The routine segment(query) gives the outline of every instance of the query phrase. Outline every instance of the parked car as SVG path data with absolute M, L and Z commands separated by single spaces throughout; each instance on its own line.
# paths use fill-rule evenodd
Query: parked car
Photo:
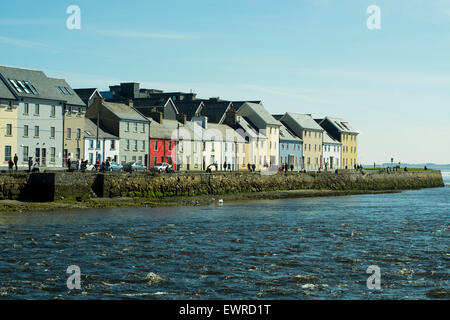
M 110 171 L 121 171 L 123 170 L 123 166 L 117 163 L 112 161 L 111 163 L 110 161 Z
M 145 171 L 147 170 L 146 166 L 145 166 L 138 162 L 132 162 L 128 163 L 124 164 L 122 170 L 128 172 L 139 171 Z
M 167 172 L 167 170 L 171 170 L 171 168 L 173 172 L 173 169 L 171 165 L 167 163 L 163 163 L 160 165 L 155 167 L 156 170 L 160 172 Z

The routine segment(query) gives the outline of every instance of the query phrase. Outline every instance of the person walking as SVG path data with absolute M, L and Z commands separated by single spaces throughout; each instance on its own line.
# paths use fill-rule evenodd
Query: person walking
M 247 165 L 247 166 L 249 173 L 251 170 L 251 166 L 249 162 Z
M 256 166 L 255 164 L 252 164 L 252 168 L 253 172 L 255 172 Z
M 10 158 L 8 161 L 8 166 L 10 173 L 13 169 L 14 163 L 13 162 Z
M 68 168 L 69 172 L 71 169 L 71 161 L 69 157 L 67 161 Z
M 32 157 L 29 157 L 28 162 L 28 171 L 31 172 L 31 169 L 33 164 Z
M 17 173 L 18 169 L 18 157 L 16 153 L 14 156 L 14 162 L 15 170 Z

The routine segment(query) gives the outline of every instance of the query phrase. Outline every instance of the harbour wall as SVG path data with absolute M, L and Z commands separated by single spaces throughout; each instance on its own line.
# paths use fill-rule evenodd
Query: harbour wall
M 360 191 L 406 190 L 444 186 L 441 172 L 432 170 L 422 171 L 413 171 L 383 172 L 368 170 L 363 172 L 342 170 L 337 172 L 305 173 L 288 172 L 271 175 L 262 175 L 258 173 L 240 172 L 222 173 L 177 173 L 173 174 L 143 173 L 95 173 L 69 172 L 0 174 L 0 200 L 6 199 L 17 200 L 47 202 L 65 200 L 71 200 L 82 201 L 90 198 L 101 197 L 111 198 L 116 197 L 139 197 L 158 198 L 174 196 L 185 196 L 214 195 L 253 192 L 291 190 L 356 190 Z

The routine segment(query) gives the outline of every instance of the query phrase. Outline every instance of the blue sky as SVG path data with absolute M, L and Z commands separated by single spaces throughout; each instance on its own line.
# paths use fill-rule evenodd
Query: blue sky
M 291 112 L 310 113 L 318 117 L 329 115 L 346 118 L 360 133 L 359 157 L 362 163 L 387 162 L 392 156 L 397 161 L 450 163 L 450 0 L 305 0 L 287 1 L 225 0 L 191 1 L 159 0 L 33 1 L 0 1 L 0 64 L 44 70 L 49 76 L 65 78 L 73 87 L 95 87 L 106 89 L 110 85 L 128 81 L 142 82 L 142 86 L 167 90 L 195 91 L 199 97 L 217 96 L 228 99 L 259 99 L 273 113 Z M 366 27 L 367 7 L 373 4 L 381 8 L 381 30 L 370 30 Z M 67 7 L 74 4 L 81 8 L 81 30 L 66 29 Z

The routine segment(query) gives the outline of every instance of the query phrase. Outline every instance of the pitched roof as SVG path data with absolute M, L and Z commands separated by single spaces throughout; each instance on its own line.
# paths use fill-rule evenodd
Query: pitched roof
M 163 119 L 162 123 L 160 123 L 150 118 L 150 138 L 165 139 L 169 139 L 176 140 L 177 135 L 176 132 L 177 131 L 179 127 L 183 127 L 181 123 L 175 120 Z
M 95 120 L 90 120 L 92 119 L 85 118 L 85 125 L 84 129 L 85 133 L 85 137 L 94 138 L 96 138 L 97 130 L 97 124 Z M 99 129 L 99 138 L 104 139 L 104 138 L 109 139 L 119 139 L 119 138 L 111 133 L 104 127 L 100 124 Z
M 101 95 L 97 88 L 81 88 L 77 89 L 74 89 L 74 90 L 79 97 L 87 104 L 88 102 L 95 92 L 97 92 Z
M 138 111 L 132 107 L 129 106 L 125 104 L 109 102 L 105 101 L 104 100 L 103 104 L 106 108 L 116 115 L 119 119 L 124 120 L 129 120 L 142 121 L 149 122 L 149 120 Z
M 156 111 L 164 113 L 164 109 L 167 104 L 171 101 L 171 99 L 167 97 L 168 98 L 159 98 L 151 99 L 147 98 L 143 99 L 134 99 L 133 102 L 133 107 L 147 117 L 149 117 L 151 112 L 152 112 L 152 109 L 156 109 Z M 179 112 L 178 111 L 176 107 L 174 103 L 175 108 L 175 112 Z
M 288 112 L 286 115 L 291 117 L 298 125 L 304 129 L 313 130 L 324 131 L 322 127 L 313 119 L 311 115 L 307 114 L 292 113 Z
M 303 140 L 298 137 L 286 127 L 283 124 L 280 128 L 280 137 L 279 139 L 284 141 L 288 141 L 303 142 L 301 141 Z
M 260 139 L 267 139 L 265 135 L 249 123 L 244 117 L 237 115 L 236 120 L 238 125 L 244 132 L 247 135 L 253 139 L 259 138 Z
M 4 82 L 0 80 L 0 99 L 13 99 L 15 100 L 16 98 L 11 91 L 5 84 Z
M 354 133 L 358 134 L 358 132 L 345 120 L 341 118 L 332 117 L 328 117 L 328 116 L 323 120 L 327 119 L 330 123 L 336 127 L 339 132 L 348 133 Z
M 249 118 L 255 125 L 258 119 L 265 123 L 267 125 L 272 125 L 281 126 L 281 123 L 277 120 L 266 110 L 262 104 L 253 103 L 251 102 L 246 102 L 237 110 L 238 114 Z
M 228 101 L 224 101 L 204 100 L 203 103 L 204 104 L 199 113 L 203 116 L 207 116 L 208 118 L 208 122 L 216 123 L 220 123 L 224 117 L 227 110 L 231 107 L 232 103 Z
M 229 126 L 228 125 L 212 123 L 208 123 L 207 129 L 211 130 L 215 130 L 221 134 L 221 139 L 216 141 L 240 142 L 245 142 L 244 138 L 240 135 L 233 129 Z
M 33 98 L 58 101 L 62 101 L 71 104 L 84 106 L 85 105 L 64 79 L 56 79 L 47 77 L 42 71 L 12 67 L 4 66 L 0 66 L 0 76 L 5 84 L 16 97 L 25 98 Z M 26 90 L 19 86 L 20 90 L 17 90 L 11 80 L 29 82 L 32 86 L 32 90 L 26 85 Z M 68 93 L 63 94 L 57 86 L 61 86 L 70 89 Z M 32 92 L 34 88 L 36 93 Z
M 182 113 L 186 115 L 188 121 L 190 121 L 193 116 L 199 111 L 203 105 L 203 102 L 199 100 L 175 100 L 174 103 L 179 113 Z
M 57 88 L 57 92 L 60 98 L 60 100 L 64 101 L 68 104 L 73 105 L 86 106 L 86 103 L 78 96 L 76 92 L 72 89 L 72 93 L 75 93 L 73 94 L 63 94 L 58 88 L 58 87 L 62 87 L 71 89 L 70 87 L 64 79 L 50 78 L 48 78 L 51 84 Z
M 341 144 L 340 142 L 334 139 L 325 131 L 324 130 L 323 139 L 323 143 L 326 144 Z

